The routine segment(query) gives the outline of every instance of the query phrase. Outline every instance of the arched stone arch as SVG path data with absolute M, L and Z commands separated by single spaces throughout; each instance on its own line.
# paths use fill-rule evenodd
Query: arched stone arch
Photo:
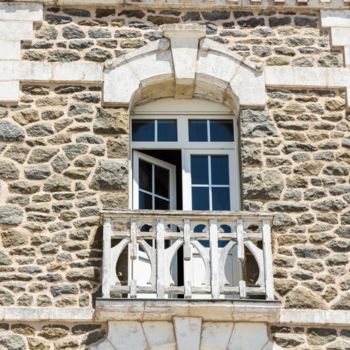
M 237 116 L 240 107 L 256 108 L 264 106 L 266 101 L 264 73 L 260 64 L 245 59 L 218 43 L 205 37 L 205 28 L 198 25 L 164 25 L 163 30 L 163 38 L 112 61 L 107 62 L 105 66 L 103 91 L 105 104 L 131 107 L 135 104 L 165 97 L 206 99 L 228 105 Z

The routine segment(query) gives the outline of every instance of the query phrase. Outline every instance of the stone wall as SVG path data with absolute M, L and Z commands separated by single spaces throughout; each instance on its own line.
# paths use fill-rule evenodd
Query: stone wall
M 53 349 L 57 350 L 76 349 L 86 349 L 89 345 L 98 341 L 104 337 L 105 333 L 105 329 L 98 324 L 92 323 L 84 323 L 80 324 L 68 323 L 61 323 L 57 322 L 55 323 L 7 323 L 0 323 L 0 347 L 4 349 L 17 350 L 22 350 L 26 349 L 35 350 L 48 350 Z
M 349 168 L 350 161 L 349 144 L 349 134 L 350 120 L 344 109 L 344 93 L 340 91 L 269 91 L 268 112 L 244 110 L 241 115 L 242 156 L 243 168 L 243 188 L 244 208 L 253 211 L 262 210 L 276 212 L 273 231 L 275 240 L 274 251 L 275 287 L 286 308 L 349 309 L 350 287 L 348 274 L 350 245 L 349 238 L 349 205 L 350 201 Z
M 85 85 L 22 84 L 19 105 L 0 105 L 0 244 L 0 305 L 34 307 L 89 307 L 100 293 L 100 273 L 102 249 L 98 215 L 100 208 L 126 208 L 128 203 L 128 111 L 121 108 L 107 108 L 101 104 L 101 86 Z M 350 148 L 349 117 L 345 111 L 344 91 L 296 91 L 279 89 L 268 91 L 269 100 L 265 111 L 243 110 L 240 117 L 243 196 L 244 209 L 254 211 L 263 210 L 277 213 L 274 228 L 274 259 L 276 295 L 287 308 L 349 309 L 350 294 L 349 263 L 350 186 L 349 181 Z M 95 9 L 47 8 L 43 25 L 35 30 L 35 38 L 31 44 L 23 42 L 22 57 L 26 60 L 57 62 L 87 61 L 100 62 L 117 57 L 160 37 L 159 25 L 166 23 L 206 23 L 208 36 L 242 55 L 268 65 L 339 67 L 344 63 L 341 52 L 330 49 L 329 33 L 319 30 L 318 12 L 255 12 L 241 11 L 191 12 L 101 8 Z M 45 335 L 48 324 L 35 323 L 27 326 L 13 324 L 2 327 L 6 334 L 28 336 L 30 349 L 84 348 L 101 332 L 89 325 L 75 333 L 79 326 L 72 324 L 52 328 L 64 328 L 63 335 L 49 340 Z M 281 347 L 304 349 L 333 349 L 334 340 L 344 341 L 348 331 L 334 330 L 317 345 L 307 331 L 276 327 L 271 330 Z M 11 348 L 5 341 L 0 331 L 0 345 Z M 66 341 L 73 343 L 60 346 Z
M 287 325 L 279 325 L 277 326 L 272 326 L 270 330 L 272 338 L 276 343 L 284 349 L 301 349 L 305 350 L 307 349 L 314 350 L 318 349 L 331 350 L 345 350 L 350 348 L 350 333 L 348 329 L 329 327 L 312 327 L 299 326 L 291 327 Z

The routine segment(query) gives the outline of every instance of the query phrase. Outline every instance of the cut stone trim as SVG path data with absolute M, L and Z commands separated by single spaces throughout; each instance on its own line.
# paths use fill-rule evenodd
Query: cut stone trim
M 164 39 L 151 43 L 133 53 L 107 63 L 104 78 L 104 102 L 113 105 L 129 106 L 136 102 L 146 102 L 156 98 L 168 97 L 195 98 L 203 98 L 228 105 L 237 114 L 240 107 L 263 107 L 266 102 L 264 76 L 260 65 L 235 54 L 223 46 L 207 38 L 200 40 L 204 35 L 205 29 L 197 25 L 163 26 L 164 35 L 170 39 L 170 43 Z
M 219 349 L 225 349 L 229 350 L 238 349 L 265 350 L 279 350 L 281 348 L 269 340 L 267 325 L 263 323 L 256 323 L 206 322 L 199 318 L 180 317 L 176 317 L 171 321 L 163 321 L 159 322 L 145 321 L 140 322 L 134 321 L 130 321 L 108 322 L 108 338 L 97 344 L 89 347 L 90 350 L 111 350 L 115 349 L 122 350 L 162 349 L 172 350 L 176 349 L 180 350 Z
M 93 321 L 94 309 L 90 308 L 51 308 L 29 307 L 0 307 L 0 320 L 8 322 L 15 321 L 31 321 L 35 322 L 44 321 L 49 321 L 53 320 L 58 321 L 69 321 L 73 322 L 78 321 Z
M 164 8 L 168 9 L 172 8 L 181 9 L 223 9 L 227 10 L 232 9 L 244 8 L 249 10 L 263 8 L 265 9 L 272 8 L 276 10 L 296 8 L 301 9 L 324 9 L 331 8 L 344 9 L 348 8 L 348 0 L 279 0 L 222 0 L 204 1 L 200 2 L 195 0 L 174 0 L 170 1 L 164 0 L 129 0 L 125 1 L 121 0 L 41 0 L 40 3 L 51 6 L 53 5 L 58 6 L 90 6 L 107 6 L 126 5 L 126 7 L 132 6 L 135 8 L 155 8 L 160 9 Z M 26 0 L 29 2 L 38 2 L 38 0 Z
M 273 87 L 309 88 L 325 88 L 329 89 L 336 88 L 345 88 L 347 92 L 347 107 L 350 108 L 350 68 L 321 68 L 317 67 L 313 68 L 295 67 L 265 67 L 265 80 L 266 86 Z
M 19 79 L 11 75 L 3 75 L 4 72 L 8 73 L 12 73 L 11 69 L 13 64 L 17 67 L 23 63 L 20 62 L 21 56 L 21 41 L 28 41 L 32 40 L 33 32 L 33 22 L 42 20 L 43 16 L 43 5 L 36 3 L 0 3 L 0 38 L 5 38 L 0 41 L 0 101 L 9 102 L 15 102 L 19 100 Z M 7 60 L 15 60 L 11 62 Z
M 331 11 L 321 11 L 321 26 L 327 28 L 331 28 L 331 40 L 332 46 L 344 48 L 344 58 L 345 66 L 348 67 L 350 66 L 350 11 L 343 10 L 341 11 Z

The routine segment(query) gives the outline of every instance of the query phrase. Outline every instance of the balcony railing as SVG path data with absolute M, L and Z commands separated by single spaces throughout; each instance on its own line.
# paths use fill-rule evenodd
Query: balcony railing
M 271 227 L 272 215 L 268 214 L 237 212 L 158 211 L 130 210 L 128 211 L 105 211 L 101 213 L 103 228 L 103 277 L 102 290 L 103 298 L 153 298 L 218 299 L 222 298 L 239 299 L 259 299 L 274 300 L 271 241 Z

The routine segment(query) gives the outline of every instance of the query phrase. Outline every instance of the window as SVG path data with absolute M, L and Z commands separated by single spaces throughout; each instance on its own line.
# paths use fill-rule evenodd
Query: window
M 223 106 L 199 100 L 175 100 L 167 99 L 153 102 L 135 109 L 131 124 L 132 134 L 131 146 L 133 153 L 133 199 L 131 204 L 132 208 L 149 209 L 216 210 L 239 210 L 239 177 L 237 157 L 235 120 L 230 111 Z

